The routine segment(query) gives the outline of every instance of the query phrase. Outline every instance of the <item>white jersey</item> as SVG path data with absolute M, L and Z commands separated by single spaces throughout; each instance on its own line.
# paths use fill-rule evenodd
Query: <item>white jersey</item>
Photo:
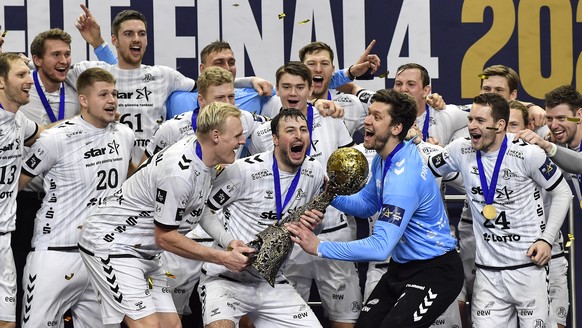
M 332 96 L 332 100 L 338 105 L 344 109 L 344 113 L 343 120 L 351 136 L 356 132 L 362 132 L 363 130 L 365 117 L 368 115 L 368 105 L 361 102 L 359 98 L 351 94 L 340 93 L 336 90 L 329 90 Z
M 311 147 L 309 156 L 319 161 L 323 167 L 327 167 L 327 162 L 332 153 L 339 148 L 353 145 L 353 140 L 342 120 L 330 117 L 322 117 L 316 109 L 314 109 L 313 122 L 313 128 L 311 136 Z M 251 154 L 254 154 L 274 149 L 270 122 L 266 122 L 261 125 L 251 136 L 249 148 Z M 330 206 L 326 211 L 325 219 L 323 221 L 323 230 L 331 229 L 343 225 L 347 224 L 340 212 Z
M 117 80 L 116 87 L 118 91 L 118 110 L 121 114 L 120 122 L 128 125 L 135 133 L 135 145 L 132 155 L 133 162 L 139 164 L 146 146 L 161 123 L 166 119 L 166 100 L 173 91 L 192 91 L 195 86 L 195 81 L 184 76 L 174 69 L 164 66 L 154 66 L 142 65 L 137 69 L 121 70 L 118 66 L 96 61 L 84 61 L 74 65 L 69 74 L 75 82 L 79 75 L 89 67 L 100 67 L 112 73 Z
M 273 160 L 273 152 L 269 151 L 250 157 L 237 160 L 234 164 L 227 166 L 214 182 L 208 202 L 210 208 L 216 210 L 222 208 L 225 228 L 234 238 L 248 242 L 255 239 L 255 235 L 262 231 L 268 226 L 277 222 L 277 208 L 274 189 Z M 283 211 L 285 217 L 297 208 L 305 204 L 320 192 L 323 186 L 325 172 L 320 163 L 308 156 L 301 167 L 299 180 L 293 196 Z M 209 263 L 205 263 L 208 275 L 226 274 L 240 281 L 263 281 L 262 277 L 254 276 L 247 272 L 243 274 L 230 273 L 225 267 Z M 281 202 L 287 197 L 287 192 L 296 174 L 279 171 L 280 178 Z
M 196 138 L 192 137 L 183 139 L 155 155 L 142 165 L 130 178 L 126 180 L 113 196 L 108 197 L 96 208 L 91 213 L 84 226 L 79 242 L 80 246 L 100 257 L 106 257 L 110 254 L 127 255 L 148 259 L 161 253 L 162 249 L 155 242 L 154 225 L 168 229 L 177 229 L 184 234 L 193 228 L 198 222 L 211 187 L 211 181 L 215 176 L 215 169 L 207 167 L 195 153 Z
M 499 269 L 508 268 L 516 268 L 533 264 L 526 255 L 528 249 L 542 234 L 545 223 L 545 211 L 540 187 L 551 191 L 563 178 L 561 171 L 546 156 L 543 150 L 538 147 L 521 142 L 513 143 L 513 134 L 507 134 L 507 149 L 500 170 L 493 203 L 498 216 L 491 220 L 485 219 L 482 213 L 485 203 L 477 166 L 476 153 L 468 138 L 458 139 L 448 145 L 442 153 L 430 157 L 429 162 L 430 168 L 439 175 L 457 171 L 462 175 L 473 218 L 473 227 L 476 240 L 476 265 L 485 268 Z M 483 168 L 489 185 L 498 152 L 482 153 Z
M 449 144 L 455 138 L 468 136 L 468 131 L 467 127 L 468 123 L 468 112 L 465 112 L 455 105 L 447 105 L 445 110 L 436 110 L 430 106 L 428 107 L 429 115 L 429 121 L 428 136 L 435 138 L 442 144 L 445 145 Z M 416 126 L 422 131 L 426 117 L 427 111 L 425 110 L 422 115 L 416 117 Z
M 26 140 L 32 137 L 37 133 L 38 127 L 34 122 L 30 120 L 23 114 L 19 112 L 13 113 L 0 108 L 0 233 L 15 231 L 16 201 L 18 190 L 18 182 L 22 164 L 24 149 L 24 144 Z
M 58 120 L 59 116 L 60 96 L 61 88 L 64 88 L 64 114 L 63 118 L 67 119 L 79 114 L 80 110 L 76 89 L 69 83 L 62 83 L 60 89 L 51 93 L 46 92 L 41 80 L 39 77 L 39 83 L 43 91 L 52 110 L 54 117 Z M 21 106 L 19 110 L 26 115 L 29 119 L 38 124 L 45 125 L 53 123 L 46 111 L 35 86 L 30 89 L 30 101 L 28 104 Z M 42 183 L 42 177 L 37 177 L 32 179 L 23 190 L 28 191 L 41 192 L 43 188 Z
M 109 124 L 106 128 L 96 128 L 78 116 L 45 131 L 32 147 L 23 164 L 23 175 L 36 176 L 44 172 L 44 190 L 46 194 L 40 209 L 36 215 L 32 246 L 37 250 L 46 250 L 50 247 L 73 247 L 77 245 L 78 228 L 83 224 L 90 208 L 99 204 L 105 196 L 111 195 L 127 177 L 127 171 L 134 140 L 133 132 L 126 126 L 117 122 Z
M 163 123 L 155 133 L 151 140 L 146 147 L 146 154 L 150 157 L 162 149 L 170 145 L 187 136 L 196 134 L 192 127 L 192 117 L 195 111 L 189 111 L 175 116 L 175 117 Z M 245 138 L 250 136 L 260 125 L 266 121 L 264 117 L 250 112 L 241 110 L 241 121 Z M 239 147 L 237 151 L 237 157 L 240 157 L 243 147 Z M 199 108 L 194 110 L 198 112 Z

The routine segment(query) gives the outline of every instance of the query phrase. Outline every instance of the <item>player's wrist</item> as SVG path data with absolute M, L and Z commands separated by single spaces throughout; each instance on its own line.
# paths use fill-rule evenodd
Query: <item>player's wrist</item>
M 553 143 L 549 142 L 548 143 L 548 144 L 544 149 L 548 157 L 550 157 L 550 158 L 556 155 L 557 149 L 557 145 Z
M 534 244 L 538 242 L 538 241 L 542 241 L 549 245 L 551 247 L 553 246 L 551 242 L 542 237 L 537 239 L 536 240 L 534 243 Z

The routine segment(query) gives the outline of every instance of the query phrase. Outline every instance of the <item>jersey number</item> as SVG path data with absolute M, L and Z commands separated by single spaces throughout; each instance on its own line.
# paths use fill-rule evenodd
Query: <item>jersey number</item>
M 131 114 L 129 113 L 122 115 L 120 118 L 120 123 L 126 124 L 129 128 L 134 129 L 133 123 L 130 119 Z M 141 119 L 141 115 L 143 114 L 135 114 L 136 122 L 136 127 L 135 132 L 143 132 L 142 128 Z
M 501 211 L 501 212 L 496 219 L 492 220 L 485 220 L 484 225 L 485 226 L 483 227 L 495 229 L 495 225 L 500 225 L 502 230 L 503 229 L 509 229 L 510 227 L 510 223 L 507 219 L 506 216 L 505 211 Z
M 118 173 L 116 169 L 115 168 L 110 170 L 109 171 L 109 172 L 102 170 L 98 171 L 97 174 L 99 181 L 96 189 L 98 190 L 113 189 L 117 187 L 118 183 Z
M 0 167 L 0 184 L 11 184 L 14 182 L 16 170 L 17 167 L 14 165 L 10 166 L 4 166 Z

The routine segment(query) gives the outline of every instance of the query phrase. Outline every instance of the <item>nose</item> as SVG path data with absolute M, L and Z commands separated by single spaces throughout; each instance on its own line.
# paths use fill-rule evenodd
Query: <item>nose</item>
M 363 121 L 365 125 L 370 125 L 371 123 L 371 115 L 367 115 L 364 119 L 364 121 Z

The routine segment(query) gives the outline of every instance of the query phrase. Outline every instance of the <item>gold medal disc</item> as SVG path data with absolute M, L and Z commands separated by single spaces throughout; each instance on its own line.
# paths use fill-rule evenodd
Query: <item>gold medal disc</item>
M 582 200 L 580 200 L 580 207 L 582 210 Z
M 483 214 L 486 219 L 490 220 L 496 218 L 497 214 L 496 215 L 496 210 L 494 206 L 490 204 L 487 204 L 483 209 Z

